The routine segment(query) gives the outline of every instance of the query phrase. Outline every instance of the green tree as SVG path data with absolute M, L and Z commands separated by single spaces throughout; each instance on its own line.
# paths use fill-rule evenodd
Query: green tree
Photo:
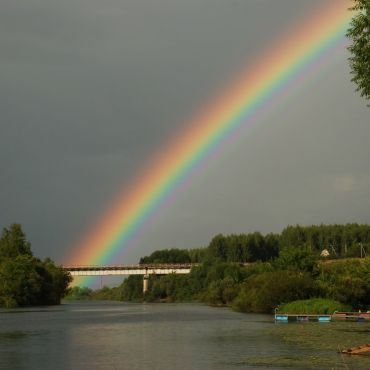
M 70 288 L 66 297 L 64 298 L 67 300 L 87 300 L 91 299 L 92 292 L 93 292 L 91 288 L 85 287 L 73 286 L 75 287 Z
M 351 8 L 351 10 L 356 12 L 351 21 L 350 27 L 347 32 L 347 36 L 352 40 L 352 44 L 347 48 L 351 53 L 349 60 L 351 68 L 352 79 L 357 85 L 357 90 L 366 99 L 370 99 L 370 0 L 353 0 L 354 4 Z
M 138 301 L 142 300 L 143 296 L 143 277 L 139 275 L 131 275 L 126 278 L 123 282 L 120 287 L 122 294 L 122 300 L 133 301 Z
M 0 306 L 8 307 L 53 304 L 59 304 L 61 299 L 65 294 L 72 278 L 68 272 L 57 266 L 49 258 L 42 261 L 36 258 L 32 255 L 31 246 L 22 230 L 21 225 L 17 224 L 13 224 L 8 228 L 4 228 L 0 240 Z
M 214 258 L 220 261 L 226 261 L 227 259 L 227 242 L 226 237 L 221 234 L 218 234 L 212 239 L 208 247 L 208 252 L 209 250 L 210 257 Z
M 140 264 L 163 263 L 190 263 L 190 258 L 188 250 L 178 249 L 165 249 L 163 250 L 159 250 L 155 251 L 149 256 L 144 257 L 140 259 Z
M 3 258 L 14 258 L 20 255 L 27 255 L 32 256 L 31 245 L 26 239 L 25 233 L 23 231 L 20 224 L 13 223 L 9 228 L 4 228 L 0 240 L 0 260 Z
M 0 305 L 7 307 L 34 305 L 38 303 L 38 298 L 42 288 L 42 281 L 40 276 L 36 270 L 36 261 L 32 256 L 22 255 L 12 259 L 10 259 L 0 265 Z
M 317 283 L 319 290 L 319 295 L 323 297 L 330 298 L 345 304 L 349 304 L 356 309 L 363 308 L 367 309 L 370 304 L 370 259 L 365 259 L 361 260 L 351 260 L 339 261 L 335 263 L 324 264 L 320 265 L 320 274 L 317 278 Z
M 67 292 L 68 286 L 72 279 L 71 275 L 58 266 L 56 266 L 52 260 L 47 258 L 43 261 L 38 261 L 36 269 L 37 273 L 42 277 L 41 288 L 41 294 L 39 298 L 39 302 L 45 304 L 59 304 L 62 297 L 64 297 Z
M 317 259 L 312 253 L 312 252 L 307 249 L 299 248 L 295 248 L 289 247 L 291 248 L 286 248 L 281 251 L 279 257 L 276 259 L 275 264 L 277 268 L 283 270 L 287 269 L 294 268 L 298 270 L 312 272 L 317 269 Z
M 315 293 L 315 283 L 310 273 L 292 270 L 290 271 L 285 271 L 281 271 L 267 272 L 252 276 L 241 286 L 239 293 L 233 303 L 233 308 L 238 311 L 247 312 L 252 312 L 271 313 L 279 304 L 301 299 L 311 298 Z
M 212 305 L 226 305 L 231 303 L 237 296 L 239 292 L 239 285 L 234 281 L 232 277 L 228 276 L 220 280 L 212 281 L 208 287 L 205 297 L 206 302 Z

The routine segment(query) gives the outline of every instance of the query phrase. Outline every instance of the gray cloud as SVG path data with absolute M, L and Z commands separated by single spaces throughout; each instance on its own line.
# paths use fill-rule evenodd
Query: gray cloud
M 202 106 L 216 95 L 280 33 L 311 10 L 322 5 L 323 1 L 298 2 L 294 0 L 235 0 L 231 1 L 211 0 L 170 1 L 164 0 L 86 1 L 5 0 L 0 7 L 0 130 L 1 206 L 0 225 L 5 226 L 12 222 L 22 222 L 36 255 L 49 256 L 60 262 L 69 254 L 74 243 L 97 221 L 116 194 L 128 184 L 142 167 Z M 370 135 L 369 112 L 364 103 L 353 91 L 346 60 L 347 53 L 338 54 L 313 82 L 304 84 L 280 106 L 262 116 L 253 126 L 240 131 L 236 140 L 216 152 L 177 193 L 170 205 L 161 209 L 137 240 L 137 245 L 125 254 L 126 262 L 134 262 L 141 256 L 161 247 L 189 247 L 205 245 L 214 234 L 260 230 L 264 232 L 278 231 L 288 223 L 365 222 L 369 219 L 369 152 L 368 139 Z

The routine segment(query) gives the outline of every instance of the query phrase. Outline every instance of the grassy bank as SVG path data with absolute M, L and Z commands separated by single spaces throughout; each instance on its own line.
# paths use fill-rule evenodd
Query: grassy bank
M 346 305 L 331 299 L 315 298 L 311 298 L 313 299 L 299 300 L 295 301 L 282 305 L 278 308 L 280 313 L 287 313 L 318 314 L 331 314 L 335 311 L 350 311 L 353 309 L 348 305 Z

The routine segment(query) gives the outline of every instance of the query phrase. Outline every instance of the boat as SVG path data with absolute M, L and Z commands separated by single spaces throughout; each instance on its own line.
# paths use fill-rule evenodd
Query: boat
M 366 321 L 370 321 L 370 311 L 364 312 L 359 311 L 353 312 L 344 312 L 336 311 L 332 314 L 314 314 L 292 313 L 279 313 L 277 307 L 275 310 L 275 321 L 280 322 L 296 321 L 301 322 L 313 321 L 324 322 L 329 322 L 333 320 L 353 321 L 362 322 Z
M 368 320 L 370 320 L 370 313 L 369 311 L 365 312 L 357 311 L 359 312 L 341 312 L 335 311 L 332 316 L 335 320 L 355 321 L 362 322 Z

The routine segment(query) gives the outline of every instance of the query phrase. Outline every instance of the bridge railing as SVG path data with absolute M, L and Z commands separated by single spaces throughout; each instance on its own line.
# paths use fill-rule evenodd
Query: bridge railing
M 62 268 L 69 271 L 87 271 L 98 270 L 103 271 L 126 270 L 136 270 L 141 269 L 139 270 L 152 269 L 190 269 L 194 267 L 201 265 L 197 263 L 181 263 L 177 264 L 177 263 L 166 264 L 162 263 L 163 264 L 133 264 L 111 265 L 63 265 Z

